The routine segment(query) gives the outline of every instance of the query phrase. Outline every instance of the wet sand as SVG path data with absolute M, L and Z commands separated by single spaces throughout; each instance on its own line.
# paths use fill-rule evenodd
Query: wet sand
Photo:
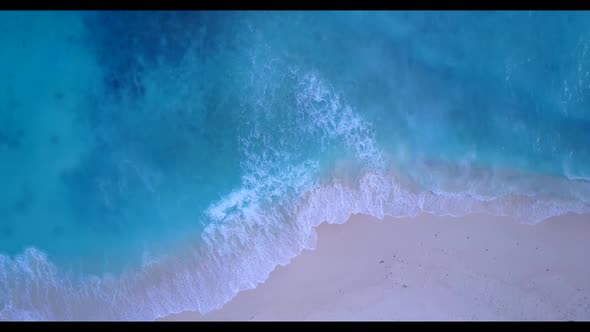
M 222 308 L 204 315 L 194 312 L 189 312 L 168 316 L 164 320 L 590 320 L 590 267 L 587 256 L 590 251 L 590 215 L 566 215 L 549 219 L 537 225 L 518 224 L 508 218 L 473 215 L 459 218 L 425 215 L 414 218 L 388 218 L 382 220 L 360 215 L 353 216 L 347 223 L 340 225 L 322 224 L 318 229 L 318 241 L 316 250 L 306 250 L 288 265 L 276 267 L 266 282 L 254 289 L 241 292 Z

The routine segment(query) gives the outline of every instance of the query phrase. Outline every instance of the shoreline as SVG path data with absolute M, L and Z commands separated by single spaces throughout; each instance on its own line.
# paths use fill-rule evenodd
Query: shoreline
M 590 214 L 569 214 L 550 218 L 536 225 L 519 224 L 507 217 L 497 217 L 474 213 L 463 217 L 443 217 L 425 214 L 414 217 L 395 218 L 387 217 L 383 220 L 356 214 L 343 224 L 322 224 L 317 228 L 318 236 L 316 250 L 305 250 L 285 266 L 277 266 L 266 281 L 254 289 L 242 291 L 220 309 L 201 316 L 198 312 L 186 312 L 166 316 L 158 320 L 429 320 L 590 320 L 590 265 L 585 264 L 585 253 L 590 251 Z

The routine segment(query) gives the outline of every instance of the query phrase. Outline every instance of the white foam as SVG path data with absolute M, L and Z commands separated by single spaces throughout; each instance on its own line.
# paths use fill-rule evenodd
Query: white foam
M 15 258 L 0 256 L 0 320 L 150 320 L 186 310 L 197 310 L 204 314 L 221 307 L 242 290 L 250 289 L 265 281 L 276 265 L 286 265 L 305 248 L 314 248 L 317 240 L 316 227 L 323 222 L 342 224 L 354 214 L 367 214 L 378 218 L 414 216 L 425 212 L 437 215 L 460 216 L 475 212 L 514 217 L 517 221 L 533 223 L 568 212 L 584 213 L 590 211 L 589 205 L 576 199 L 550 196 L 509 194 L 496 197 L 480 195 L 474 192 L 417 191 L 401 184 L 394 175 L 382 170 L 383 156 L 376 146 L 370 126 L 354 113 L 330 87 L 315 74 L 305 74 L 298 80 L 296 98 L 302 132 L 322 135 L 325 145 L 343 139 L 359 160 L 369 165 L 359 179 L 350 183 L 336 179 L 321 185 L 317 182 L 318 162 L 313 160 L 294 162 L 294 157 L 282 145 L 256 129 L 245 137 L 242 186 L 208 207 L 206 215 L 211 219 L 203 234 L 203 242 L 189 248 L 182 254 L 156 259 L 149 257 L 141 270 L 129 271 L 119 276 L 85 276 L 77 278 L 58 269 L 38 249 L 29 249 Z M 269 146 L 263 153 L 256 150 L 261 143 Z
M 86 277 L 78 280 L 57 271 L 42 252 L 31 248 L 15 259 L 0 256 L 0 291 L 3 295 L 0 308 L 0 319 L 64 320 L 71 319 L 104 319 L 149 320 L 172 313 L 197 309 L 203 314 L 219 308 L 241 290 L 253 288 L 265 280 L 277 264 L 285 265 L 304 248 L 314 248 L 316 239 L 315 227 L 325 221 L 331 223 L 344 223 L 351 215 L 360 213 L 382 218 L 386 216 L 414 216 L 424 212 L 458 216 L 474 212 L 513 216 L 522 221 L 535 222 L 567 212 L 589 212 L 589 207 L 572 201 L 547 200 L 524 197 L 502 197 L 491 200 L 481 200 L 468 194 L 449 193 L 413 192 L 399 185 L 391 175 L 366 173 L 355 186 L 350 187 L 337 180 L 328 185 L 303 188 L 300 196 L 267 208 L 255 204 L 249 209 L 225 216 L 224 222 L 211 224 L 204 233 L 206 245 L 192 249 L 183 257 L 172 257 L 154 262 L 140 271 L 127 273 L 119 277 Z M 285 176 L 298 176 L 302 173 L 293 172 Z
M 301 115 L 299 119 L 298 126 L 305 129 L 308 133 L 321 135 L 322 144 L 327 144 L 332 140 L 342 139 L 350 147 L 360 160 L 368 162 L 370 166 L 381 169 L 384 165 L 381 151 L 377 148 L 373 131 L 370 124 L 353 112 L 351 107 L 343 103 L 341 95 L 337 93 L 319 77 L 317 73 L 310 72 L 303 75 L 297 82 L 298 90 L 296 94 L 297 109 Z

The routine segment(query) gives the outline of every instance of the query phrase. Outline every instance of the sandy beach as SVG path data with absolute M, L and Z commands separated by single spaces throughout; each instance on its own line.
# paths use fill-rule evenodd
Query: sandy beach
M 196 312 L 189 312 L 168 316 L 164 320 L 470 320 L 590 320 L 590 267 L 587 256 L 590 251 L 590 215 L 576 215 L 570 214 L 549 219 L 537 225 L 518 224 L 508 218 L 473 215 L 459 218 L 424 215 L 414 218 L 388 218 L 382 220 L 360 215 L 353 216 L 347 223 L 340 225 L 322 224 L 318 229 L 318 241 L 316 250 L 306 250 L 288 265 L 276 267 L 266 282 L 255 289 L 241 292 L 222 308 L 203 316 Z

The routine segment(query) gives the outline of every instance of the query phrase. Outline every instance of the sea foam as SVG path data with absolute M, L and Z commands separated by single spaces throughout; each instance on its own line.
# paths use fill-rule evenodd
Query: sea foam
M 576 198 L 576 194 L 559 195 L 555 193 L 536 194 L 525 190 L 507 190 L 498 195 L 478 195 L 476 190 L 447 192 L 443 190 L 434 191 L 407 185 L 408 181 L 385 166 L 385 158 L 375 141 L 370 124 L 362 120 L 333 88 L 314 71 L 296 75 L 295 105 L 298 113 L 296 123 L 288 124 L 300 134 L 321 135 L 321 145 L 342 141 L 361 166 L 360 176 L 353 178 L 333 177 L 322 180 L 318 179 L 319 165 L 317 160 L 299 160 L 279 142 L 272 140 L 256 128 L 242 138 L 244 155 L 242 185 L 209 206 L 204 217 L 209 219 L 201 240 L 178 253 L 152 259 L 139 270 L 130 270 L 119 275 L 79 276 L 58 269 L 41 250 L 31 248 L 15 257 L 0 256 L 0 320 L 151 320 L 187 310 L 195 310 L 205 314 L 221 307 L 241 291 L 254 288 L 265 280 L 277 265 L 286 265 L 304 249 L 314 249 L 317 238 L 315 228 L 323 222 L 341 224 L 355 214 L 365 214 L 380 218 L 387 216 L 410 217 L 425 213 L 456 216 L 479 213 L 513 217 L 517 222 L 534 223 L 569 212 L 580 213 L 590 212 L 589 204 Z M 249 140 L 255 138 L 267 146 L 261 153 L 259 144 Z M 587 190 L 585 183 L 578 183 L 580 193 Z

